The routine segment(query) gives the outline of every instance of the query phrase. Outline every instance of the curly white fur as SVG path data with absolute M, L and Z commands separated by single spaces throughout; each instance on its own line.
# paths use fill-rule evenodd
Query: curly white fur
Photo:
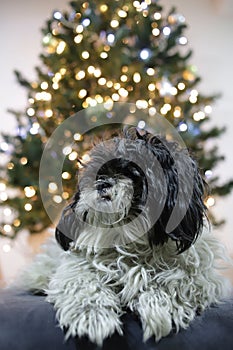
M 29 269 L 21 278 L 21 285 L 32 290 L 42 289 L 46 292 L 48 301 L 54 304 L 61 327 L 67 330 L 66 337 L 87 335 L 91 341 L 101 345 L 104 339 L 110 336 L 116 331 L 122 334 L 120 318 L 127 308 L 138 314 L 141 320 L 145 341 L 152 336 L 157 340 L 169 334 L 174 326 L 177 332 L 180 328 L 186 328 L 193 319 L 198 311 L 202 311 L 213 303 L 219 302 L 229 292 L 229 286 L 226 280 L 216 272 L 217 260 L 223 258 L 224 254 L 222 245 L 210 233 L 204 232 L 193 245 L 182 254 L 177 255 L 175 243 L 171 240 L 163 246 L 150 248 L 145 237 L 124 247 L 117 246 L 113 249 L 103 249 L 93 253 L 85 248 L 77 248 L 72 251 L 64 252 L 53 241 L 45 246 L 43 254 L 37 257 Z

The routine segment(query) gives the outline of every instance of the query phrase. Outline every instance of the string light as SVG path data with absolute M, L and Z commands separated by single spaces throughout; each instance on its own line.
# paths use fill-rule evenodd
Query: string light
M 133 79 L 135 83 L 139 83 L 141 81 L 141 77 L 140 73 L 136 72 L 135 72 L 133 76 Z
M 14 164 L 11 162 L 10 161 L 7 165 L 7 167 L 10 171 L 11 170 L 14 168 Z
M 98 80 L 98 84 L 101 85 L 105 85 L 106 83 L 106 79 L 105 78 L 101 78 Z
M 88 154 L 84 154 L 82 157 L 82 161 L 84 162 L 88 162 L 90 160 L 90 156 Z
M 113 44 L 115 40 L 115 35 L 111 33 L 112 34 L 108 34 L 107 36 L 107 40 L 109 44 Z
M 210 196 L 206 199 L 205 203 L 207 207 L 208 208 L 209 208 L 215 205 L 215 201 L 214 197 Z
M 74 42 L 77 44 L 81 43 L 83 39 L 83 35 L 79 34 L 74 37 Z
M 121 75 L 120 79 L 122 82 L 126 82 L 128 79 L 127 75 L 123 74 L 124 75 Z
M 117 28 L 119 25 L 119 21 L 115 19 L 110 22 L 110 26 L 113 28 Z
M 75 133 L 73 137 L 75 141 L 81 141 L 82 139 L 82 135 L 78 133 Z
M 24 209 L 29 212 L 30 211 L 32 210 L 32 205 L 30 203 L 26 203 L 24 206 Z
M 136 103 L 136 107 L 139 109 L 146 109 L 148 106 L 148 102 L 145 100 L 137 100 Z
M 167 26 L 166 25 L 163 29 L 163 33 L 165 36 L 169 36 L 171 32 L 171 28 Z
M 119 101 L 120 97 L 117 93 L 113 93 L 115 94 L 112 94 L 112 100 L 116 102 Z
M 83 89 L 81 89 L 78 94 L 79 99 L 80 98 L 84 98 L 87 94 L 87 90 Z
M 41 85 L 40 85 L 42 90 L 46 90 L 48 87 L 48 83 L 46 82 L 42 82 Z
M 13 221 L 13 225 L 16 227 L 19 227 L 21 223 L 22 222 L 18 219 L 16 219 Z
M 188 127 L 186 123 L 183 122 L 179 124 L 179 127 L 178 127 L 181 132 L 183 132 L 187 131 Z
M 198 111 L 200 112 L 197 112 L 193 114 L 193 118 L 195 121 L 199 121 L 205 118 L 205 113 L 202 111 Z
M 64 155 L 69 155 L 72 151 L 72 147 L 71 146 L 67 146 L 65 147 L 64 147 L 62 152 L 63 152 Z
M 66 43 L 64 41 L 60 41 L 56 49 L 56 53 L 59 55 L 62 54 L 66 47 Z
M 186 86 L 185 85 L 183 82 L 180 82 L 178 85 L 178 89 L 182 91 L 183 90 L 184 90 Z
M 139 129 L 144 129 L 146 125 L 145 121 L 144 120 L 140 120 L 142 121 L 139 121 L 137 126 L 138 126 Z
M 123 10 L 119 10 L 118 13 L 119 17 L 124 18 L 128 17 L 127 16 L 127 12 Z
M 6 233 L 10 233 L 12 231 L 12 227 L 8 224 L 5 224 L 3 227 L 3 228 Z
M 98 68 L 97 67 L 94 71 L 94 73 L 93 73 L 96 78 L 99 78 L 100 77 L 102 73 L 100 69 Z
M 84 60 L 85 58 L 85 60 L 89 58 L 90 56 L 89 52 L 87 51 L 83 51 L 81 55 Z
M 62 15 L 59 11 L 55 11 L 53 15 L 54 18 L 58 20 L 61 20 L 62 19 Z
M 62 201 L 62 197 L 59 195 L 55 195 L 54 197 L 53 195 L 53 200 L 55 203 L 60 204 Z
M 108 6 L 105 4 L 104 4 L 100 6 L 100 11 L 103 13 L 107 11 L 108 10 Z
M 209 105 L 207 105 L 207 107 L 206 105 L 204 109 L 205 113 L 210 114 L 212 111 L 212 107 Z
M 108 56 L 107 52 L 102 52 L 101 51 L 100 56 L 102 59 L 106 59 Z
M 155 91 L 156 87 L 154 83 L 150 83 L 148 86 L 148 90 L 152 92 Z
M 57 191 L 58 187 L 56 183 L 52 182 L 50 184 L 49 182 L 48 189 L 48 190 L 50 193 L 53 192 Z
M 24 188 L 25 196 L 29 198 L 33 197 L 36 193 L 36 192 L 33 186 L 27 186 Z
M 157 112 L 155 107 L 150 107 L 148 111 L 150 116 L 152 116 L 152 117 L 156 115 Z
M 161 31 L 157 28 L 155 28 L 152 30 L 152 34 L 155 36 L 159 36 L 160 32 Z
M 181 115 L 181 108 L 178 106 L 177 105 L 174 109 L 174 110 L 173 114 L 175 118 L 179 118 Z
M 28 116 L 32 117 L 33 116 L 35 115 L 35 111 L 34 108 L 28 108 L 27 111 Z
M 5 142 L 1 142 L 0 147 L 2 151 L 8 151 L 9 147 L 9 145 Z
M 71 174 L 68 172 L 63 172 L 62 174 L 62 178 L 66 180 L 70 179 L 71 178 Z
M 53 116 L 53 111 L 51 109 L 47 109 L 45 112 L 45 117 L 49 118 Z
M 26 165 L 28 163 L 28 159 L 26 157 L 22 157 L 20 160 L 20 162 L 22 165 Z
M 91 22 L 89 18 L 85 18 L 87 19 L 84 19 L 82 23 L 84 27 L 88 27 L 89 26 Z
M 85 75 L 85 71 L 82 70 L 78 72 L 78 74 L 77 72 L 75 76 L 76 80 L 80 80 L 84 79 L 86 74 Z
M 152 68 L 148 68 L 146 72 L 148 76 L 153 76 L 155 74 L 155 70 Z
M 70 196 L 68 192 L 63 192 L 62 194 L 62 198 L 66 200 L 66 198 L 67 200 Z
M 208 179 L 212 177 L 213 173 L 211 170 L 206 170 L 205 173 L 205 177 Z
M 154 15 L 154 19 L 156 20 L 160 20 L 162 16 L 161 13 L 157 12 L 155 12 Z
M 74 151 L 70 153 L 68 157 L 70 159 L 68 160 L 74 161 L 76 158 L 77 160 L 78 154 L 76 151 Z
M 186 45 L 188 41 L 188 39 L 187 38 L 183 36 L 184 37 L 180 37 L 178 40 L 178 43 L 181 45 Z
M 121 86 L 120 83 L 114 83 L 114 88 L 115 90 L 119 90 Z
M 121 97 L 126 98 L 128 95 L 128 91 L 126 89 L 122 88 L 120 88 L 118 92 Z
M 146 60 L 148 59 L 150 55 L 150 51 L 147 49 L 143 49 L 140 53 L 140 57 L 141 59 Z
M 81 34 L 83 31 L 84 30 L 83 25 L 78 25 L 76 28 L 76 33 Z

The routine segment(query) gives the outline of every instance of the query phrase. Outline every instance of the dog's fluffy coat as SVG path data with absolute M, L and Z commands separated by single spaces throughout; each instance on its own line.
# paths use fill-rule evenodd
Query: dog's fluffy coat
M 23 287 L 32 290 L 43 290 L 47 295 L 47 301 L 54 304 L 61 327 L 66 330 L 66 336 L 88 336 L 90 340 L 99 345 L 116 331 L 122 334 L 121 323 L 121 315 L 128 309 L 134 312 L 141 320 L 145 341 L 152 336 L 157 340 L 175 330 L 187 327 L 197 313 L 224 297 L 228 289 L 228 285 L 224 278 L 216 272 L 217 260 L 222 258 L 224 253 L 222 247 L 203 225 L 205 207 L 203 203 L 204 185 L 195 163 L 186 153 L 178 149 L 176 145 L 172 145 L 176 160 L 184 167 L 190 162 L 194 178 L 191 198 L 184 216 L 170 234 L 166 230 L 166 226 L 173 209 L 177 205 L 178 187 L 178 176 L 176 165 L 166 142 L 148 133 L 141 135 L 134 128 L 127 131 L 123 137 L 116 138 L 106 145 L 101 145 L 90 154 L 91 160 L 84 169 L 78 185 L 78 189 L 73 201 L 64 211 L 56 231 L 56 237 L 63 250 L 53 241 L 45 245 L 43 253 L 37 256 L 22 278 Z M 146 168 L 143 172 L 134 160 L 143 161 L 145 147 L 149 150 Z M 154 159 L 159 162 L 163 170 L 164 179 L 158 173 L 152 172 Z M 151 218 L 151 210 L 155 210 L 162 203 L 163 207 L 155 223 Z M 182 181 L 184 195 L 186 192 L 187 181 Z M 145 208 L 147 198 L 154 205 Z M 97 174 L 93 182 L 93 174 Z

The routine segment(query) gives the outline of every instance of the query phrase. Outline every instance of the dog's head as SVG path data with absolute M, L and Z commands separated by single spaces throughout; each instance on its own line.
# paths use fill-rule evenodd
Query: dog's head
M 99 244 L 105 247 L 129 243 L 138 239 L 143 235 L 151 246 L 156 245 L 162 245 L 170 239 L 175 240 L 179 253 L 188 249 L 195 240 L 202 229 L 205 210 L 203 199 L 205 184 L 198 170 L 196 163 L 185 150 L 181 150 L 175 142 L 170 142 L 146 132 L 141 134 L 134 128 L 129 128 L 121 136 L 97 144 L 90 153 L 90 160 L 84 167 L 79 177 L 78 188 L 72 202 L 64 211 L 56 230 L 56 237 L 63 249 L 68 250 L 72 241 L 76 248 L 83 244 Z M 168 227 L 172 216 L 173 224 Z

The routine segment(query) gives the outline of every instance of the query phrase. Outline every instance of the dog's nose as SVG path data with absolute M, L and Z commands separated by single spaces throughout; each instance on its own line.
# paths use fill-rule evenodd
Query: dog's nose
M 108 188 L 110 188 L 112 186 L 111 182 L 107 180 L 100 179 L 98 180 L 97 180 L 96 184 L 96 188 L 98 192 L 101 192 Z

